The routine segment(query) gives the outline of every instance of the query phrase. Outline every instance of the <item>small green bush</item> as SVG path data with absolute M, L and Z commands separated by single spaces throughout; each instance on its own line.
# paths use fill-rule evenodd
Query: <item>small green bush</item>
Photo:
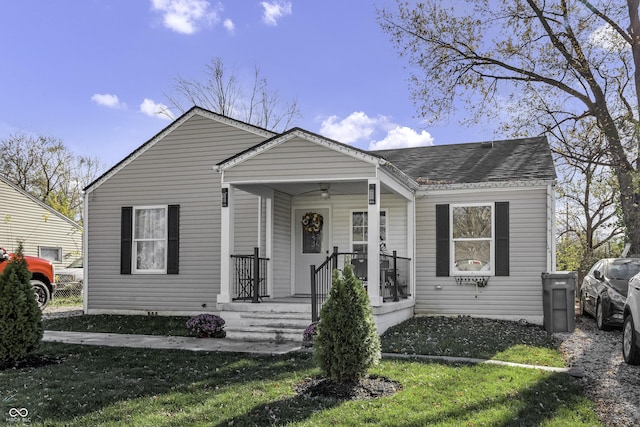
M 37 349 L 43 335 L 42 313 L 38 305 L 30 282 L 31 274 L 22 255 L 22 245 L 20 245 L 15 256 L 9 263 L 0 276 L 0 367 L 10 366 L 24 358 L 32 352 Z
M 317 326 L 317 334 L 314 341 L 314 357 L 318 365 L 331 380 L 339 382 L 356 381 L 363 377 L 371 366 L 377 364 L 380 359 L 380 342 L 373 316 L 368 295 L 361 282 L 353 275 L 353 267 L 349 264 L 344 269 L 342 276 L 338 270 L 334 270 L 332 280 L 332 287 L 328 298 L 321 311 L 320 320 Z

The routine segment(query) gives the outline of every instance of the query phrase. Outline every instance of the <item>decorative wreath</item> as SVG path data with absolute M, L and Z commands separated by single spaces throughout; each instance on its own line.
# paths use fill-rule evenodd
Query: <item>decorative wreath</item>
M 309 212 L 304 215 L 302 219 L 302 223 L 304 231 L 308 233 L 313 234 L 319 233 L 322 229 L 323 223 L 323 216 L 317 213 Z

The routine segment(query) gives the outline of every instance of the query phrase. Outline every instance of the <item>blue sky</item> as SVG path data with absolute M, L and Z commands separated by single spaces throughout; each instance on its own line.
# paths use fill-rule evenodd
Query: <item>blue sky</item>
M 484 124 L 472 129 L 460 127 L 455 119 L 437 126 L 427 125 L 418 118 L 408 88 L 408 72 L 388 38 L 376 22 L 376 8 L 394 7 L 395 0 L 356 1 L 332 0 L 233 0 L 55 0 L 4 1 L 0 7 L 0 37 L 2 41 L 0 75 L 0 140 L 18 132 L 59 138 L 76 154 L 96 156 L 108 167 L 119 161 L 170 123 L 166 116 L 155 114 L 158 109 L 170 104 L 167 98 L 177 77 L 198 80 L 204 77 L 206 64 L 217 57 L 250 83 L 256 66 L 284 101 L 295 99 L 303 116 L 294 125 L 364 149 L 479 141 L 493 138 L 493 128 Z

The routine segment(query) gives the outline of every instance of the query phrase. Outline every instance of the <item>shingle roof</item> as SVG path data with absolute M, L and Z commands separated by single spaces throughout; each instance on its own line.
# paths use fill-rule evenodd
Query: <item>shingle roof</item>
M 552 180 L 556 178 L 555 170 L 551 153 L 546 137 L 528 138 L 472 143 L 441 145 L 373 151 L 371 153 L 381 156 L 420 184 L 453 184 L 506 181 Z

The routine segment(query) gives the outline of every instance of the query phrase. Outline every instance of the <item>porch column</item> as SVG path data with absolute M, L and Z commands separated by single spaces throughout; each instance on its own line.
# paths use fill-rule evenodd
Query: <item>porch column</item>
M 217 297 L 217 303 L 226 303 L 231 302 L 231 289 L 232 273 L 231 256 L 234 251 L 234 188 L 228 184 L 221 184 L 221 236 L 220 240 L 221 246 L 220 275 L 220 293 Z
M 377 179 L 368 179 L 368 252 L 367 256 L 368 260 L 367 271 L 368 276 L 367 281 L 369 298 L 372 306 L 379 306 L 383 304 L 383 299 L 380 293 L 380 207 L 380 181 Z

